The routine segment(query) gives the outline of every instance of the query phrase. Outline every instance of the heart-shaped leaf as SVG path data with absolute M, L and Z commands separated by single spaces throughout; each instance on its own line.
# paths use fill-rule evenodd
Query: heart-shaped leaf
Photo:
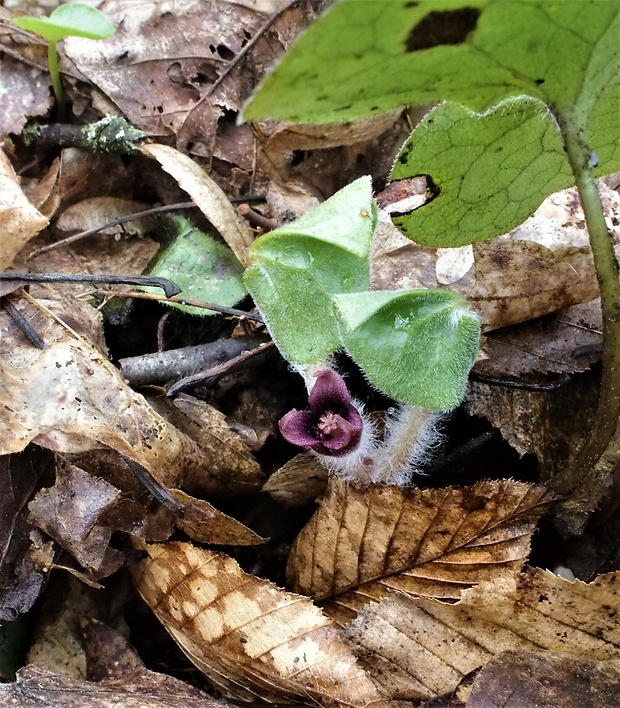
M 548 195 L 572 185 L 574 180 L 557 126 L 546 105 L 537 99 L 523 96 L 502 101 L 490 111 L 481 114 L 455 103 L 444 103 L 428 113 L 413 132 L 401 150 L 391 177 L 396 180 L 423 174 L 429 175 L 438 193 L 429 203 L 411 213 L 393 217 L 394 223 L 405 235 L 423 245 L 438 247 L 456 247 L 488 239 L 507 232 L 521 223 L 531 215 Z
M 294 363 L 305 364 L 322 360 L 340 346 L 338 326 L 331 299 L 332 295 L 366 290 L 370 287 L 369 258 L 370 240 L 376 224 L 376 210 L 372 197 L 370 178 L 364 177 L 355 181 L 319 206 L 293 223 L 277 229 L 259 238 L 250 250 L 248 260 L 249 266 L 244 275 L 245 284 L 263 315 L 274 340 L 286 359 Z
M 333 298 L 341 317 L 341 334 L 345 349 L 361 368 L 372 383 L 389 396 L 402 403 L 434 409 L 447 409 L 457 406 L 463 398 L 468 374 L 475 359 L 479 341 L 480 327 L 478 319 L 461 295 L 445 290 L 413 290 L 409 291 L 376 291 L 337 295 Z

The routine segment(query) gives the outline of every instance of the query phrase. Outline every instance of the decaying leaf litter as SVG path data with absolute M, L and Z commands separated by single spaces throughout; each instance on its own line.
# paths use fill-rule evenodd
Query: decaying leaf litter
M 585 532 L 566 541 L 552 481 L 584 438 L 596 405 L 602 328 L 595 271 L 576 190 L 552 194 L 528 220 L 500 239 L 452 250 L 415 245 L 398 231 L 387 214 L 403 212 L 403 198 L 422 204 L 431 196 L 423 181 L 411 182 L 409 194 L 395 193 L 388 181 L 391 164 L 421 111 L 389 112 L 368 120 L 323 126 L 236 122 L 255 86 L 327 3 L 277 0 L 197 3 L 108 1 L 101 6 L 118 31 L 104 42 L 67 39 L 60 61 L 74 126 L 119 114 L 148 136 L 130 156 L 24 142 L 20 134 L 30 119 L 54 120 L 45 67 L 45 44 L 9 24 L 14 10 L 0 7 L 0 88 L 2 92 L 0 182 L 3 269 L 41 273 L 139 275 L 146 270 L 176 280 L 160 255 L 173 238 L 216 244 L 195 271 L 210 278 L 190 276 L 174 310 L 158 303 L 164 296 L 119 286 L 3 284 L 0 339 L 4 545 L 2 558 L 3 698 L 21 705 L 109 705 L 114 701 L 201 705 L 253 700 L 363 706 L 405 699 L 414 705 L 449 694 L 453 705 L 508 705 L 508 681 L 520 670 L 526 678 L 512 688 L 522 705 L 595 696 L 597 706 L 618 703 L 617 484 L 602 497 L 598 486 L 569 501 Z M 289 410 L 306 406 L 303 385 L 273 350 L 248 297 L 231 313 L 250 245 L 257 233 L 300 217 L 358 177 L 372 174 L 380 215 L 372 255 L 372 285 L 377 291 L 447 286 L 473 303 L 485 333 L 464 406 L 443 424 L 446 439 L 410 486 L 371 485 L 334 478 L 312 455 L 295 455 L 278 434 L 278 421 Z M 190 359 L 132 388 L 121 373 L 153 352 Z M 371 389 L 342 357 L 339 366 L 380 427 L 388 426 L 390 401 Z M 130 645 L 149 655 L 147 632 L 158 632 L 138 594 L 200 672 L 191 672 L 160 635 L 146 669 Z M 618 179 L 599 182 L 610 229 L 618 236 Z M 204 367 L 217 374 L 168 399 L 165 389 Z M 183 310 L 185 301 L 223 304 L 228 309 L 201 319 Z M 148 214 L 63 245 L 63 239 L 140 211 Z M 612 471 L 618 462 L 615 439 L 600 464 Z M 20 316 L 38 337 L 38 346 L 23 332 Z M 148 210 L 182 203 L 180 212 Z

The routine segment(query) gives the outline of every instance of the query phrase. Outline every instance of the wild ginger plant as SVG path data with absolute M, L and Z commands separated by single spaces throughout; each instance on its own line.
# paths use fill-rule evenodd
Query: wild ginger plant
M 453 247 L 485 240 L 507 232 L 529 217 L 549 194 L 576 184 L 587 224 L 601 295 L 604 331 L 601 392 L 595 424 L 588 440 L 573 458 L 565 473 L 552 481 L 557 490 L 568 493 L 600 474 L 599 497 L 608 471 L 596 469 L 616 430 L 620 411 L 620 283 L 618 266 L 594 178 L 620 169 L 619 6 L 615 0 L 420 0 L 340 0 L 301 37 L 245 108 L 245 120 L 272 119 L 311 123 L 353 120 L 404 106 L 442 101 L 416 127 L 397 158 L 391 178 L 398 180 L 426 173 L 435 187 L 435 197 L 421 209 L 393 217 L 394 224 L 408 237 L 425 246 Z

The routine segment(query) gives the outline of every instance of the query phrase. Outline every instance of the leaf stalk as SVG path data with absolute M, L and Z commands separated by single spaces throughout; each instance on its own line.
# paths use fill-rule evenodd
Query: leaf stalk
M 600 292 L 603 323 L 603 351 L 601 384 L 597 411 L 592 431 L 587 441 L 577 453 L 565 472 L 554 480 L 553 485 L 560 493 L 568 494 L 580 485 L 593 470 L 607 448 L 615 432 L 620 414 L 620 269 L 614 252 L 612 237 L 607 227 L 602 204 L 590 163 L 592 153 L 586 142 L 583 127 L 569 118 L 560 122 L 568 159 L 574 174 L 588 230 Z

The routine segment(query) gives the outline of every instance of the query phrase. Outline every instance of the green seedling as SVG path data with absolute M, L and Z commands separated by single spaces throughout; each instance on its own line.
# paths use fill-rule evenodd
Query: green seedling
M 48 41 L 48 64 L 53 88 L 59 108 L 63 106 L 63 92 L 58 63 L 57 43 L 61 40 L 71 36 L 92 39 L 105 39 L 115 33 L 115 27 L 103 13 L 92 7 L 79 3 L 68 3 L 60 6 L 53 11 L 49 17 L 19 17 L 13 19 L 13 23 L 19 27 L 39 35 Z
M 620 170 L 620 71 L 620 6 L 616 0 L 450 0 L 340 0 L 304 34 L 254 96 L 244 111 L 245 120 L 274 119 L 308 123 L 349 121 L 401 107 L 441 102 L 415 129 L 397 159 L 392 179 L 427 174 L 435 187 L 436 197 L 418 210 L 393 217 L 395 225 L 410 238 L 427 246 L 453 247 L 502 235 L 527 218 L 551 192 L 577 184 L 590 238 L 600 288 L 604 327 L 603 367 L 599 407 L 590 438 L 553 484 L 563 494 L 594 484 L 600 497 L 606 488 L 607 466 L 596 467 L 612 440 L 620 414 L 620 271 L 594 178 Z

